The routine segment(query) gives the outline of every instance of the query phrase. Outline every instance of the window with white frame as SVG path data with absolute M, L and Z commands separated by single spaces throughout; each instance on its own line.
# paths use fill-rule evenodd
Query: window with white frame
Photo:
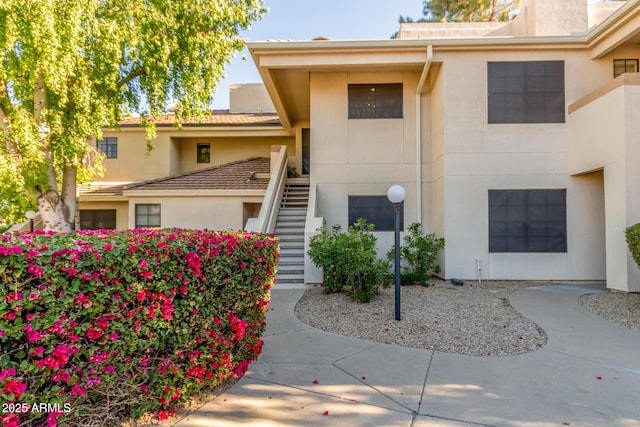
M 135 204 L 135 228 L 156 228 L 161 226 L 161 204 Z

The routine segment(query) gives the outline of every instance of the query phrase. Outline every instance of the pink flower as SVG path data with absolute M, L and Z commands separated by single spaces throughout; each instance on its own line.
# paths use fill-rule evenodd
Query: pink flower
M 316 378 L 313 382 L 313 384 L 319 384 L 319 380 L 317 379 Z
M 52 412 L 48 414 L 47 419 L 47 427 L 56 427 L 57 425 L 57 418 L 58 418 L 63 414 L 60 412 Z
M 87 331 L 86 336 L 91 340 L 95 340 L 101 337 L 104 333 L 102 330 L 93 328 L 91 325 Z
M 111 333 L 109 337 L 110 340 L 117 340 L 119 336 L 118 334 L 114 332 L 115 333 Z
M 6 427 L 20 427 L 20 423 L 19 425 L 20 420 L 19 419 L 15 413 L 8 413 L 3 415 L 0 418 L 0 422 L 4 423 L 3 426 Z
M 103 370 L 104 373 L 109 373 L 114 372 L 116 368 L 115 367 L 110 365 L 111 366 L 106 366 Z
M 10 304 L 17 301 L 22 301 L 23 299 L 23 293 L 21 292 L 12 292 L 5 295 L 5 303 Z
M 32 357 L 36 357 L 41 356 L 44 352 L 44 347 L 41 346 L 36 348 L 31 352 Z
M 147 261 L 143 259 L 139 261 L 139 266 L 142 268 L 146 268 L 147 266 Z
M 5 394 L 14 393 L 16 399 L 20 398 L 21 394 L 27 389 L 27 385 L 23 383 L 20 381 L 13 380 L 9 380 L 5 385 L 4 390 L 3 390 Z
M 16 371 L 15 368 L 10 368 L 8 369 L 4 369 L 1 371 L 0 372 L 0 381 L 4 380 L 7 376 L 14 376 L 16 375 Z
M 84 395 L 86 394 L 86 390 L 83 388 L 77 383 L 72 387 L 71 394 L 74 395 Z
M 14 320 L 16 318 L 16 314 L 14 312 L 11 312 L 7 313 L 2 317 L 6 320 Z
M 73 268 L 69 268 L 67 271 L 67 273 L 69 277 L 73 277 L 77 275 L 79 272 L 79 271 Z
M 328 416 L 329 415 L 329 411 L 327 410 L 328 411 L 324 411 L 322 415 L 324 416 Z

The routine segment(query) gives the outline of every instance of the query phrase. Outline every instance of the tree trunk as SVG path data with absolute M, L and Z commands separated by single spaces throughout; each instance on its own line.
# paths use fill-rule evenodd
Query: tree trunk
M 67 222 L 66 217 L 68 210 L 56 190 L 48 190 L 47 192 L 43 192 L 38 186 L 37 189 L 40 194 L 37 199 L 37 207 L 41 216 L 44 231 L 68 232 L 71 231 L 71 225 Z
M 76 229 L 77 221 L 76 222 L 77 202 L 77 169 L 73 166 L 67 165 L 63 171 L 62 198 L 63 202 L 67 209 L 65 220 L 70 224 L 71 229 Z
M 34 90 L 34 114 L 37 126 L 38 126 L 39 138 L 48 163 L 48 183 L 49 189 L 57 192 L 58 188 L 57 183 L 54 166 L 52 149 L 50 140 L 51 136 L 50 128 L 45 117 L 42 116 L 47 107 L 47 88 L 41 74 L 36 81 L 36 86 Z
M 44 231 L 70 232 L 72 228 L 69 219 L 69 209 L 65 204 L 59 193 L 54 165 L 53 151 L 51 145 L 51 131 L 45 113 L 47 106 L 47 89 L 42 75 L 38 75 L 34 92 L 34 114 L 39 134 L 39 140 L 48 162 L 48 191 L 42 191 L 40 187 L 35 187 L 39 194 L 36 204 L 42 220 Z M 72 176 L 73 185 L 75 190 L 75 172 Z

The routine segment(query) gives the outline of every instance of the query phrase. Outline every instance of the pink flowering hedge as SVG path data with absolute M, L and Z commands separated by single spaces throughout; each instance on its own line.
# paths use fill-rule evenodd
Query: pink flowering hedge
M 242 375 L 261 351 L 266 312 L 278 255 L 278 242 L 274 237 L 244 233 L 175 230 L 135 230 L 124 232 L 77 232 L 66 234 L 29 233 L 0 235 L 0 400 L 3 404 L 2 425 L 115 425 L 118 421 L 151 413 L 163 420 L 197 393 L 220 384 L 226 378 Z

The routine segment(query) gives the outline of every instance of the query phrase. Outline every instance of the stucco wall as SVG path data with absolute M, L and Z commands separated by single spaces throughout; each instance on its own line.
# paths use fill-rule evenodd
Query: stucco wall
M 200 138 L 172 138 L 172 144 L 174 145 L 177 156 L 179 170 L 175 173 L 183 173 L 228 163 L 253 157 L 269 157 L 271 152 L 271 145 L 286 145 L 288 154 L 292 156 L 295 155 L 295 137 L 242 137 L 238 138 L 224 137 L 202 137 Z M 197 143 L 210 143 L 210 163 L 197 163 Z
M 147 155 L 146 142 L 144 130 L 138 129 L 126 129 L 119 132 L 111 132 L 107 131 L 103 132 L 103 137 L 118 137 L 118 150 L 117 159 L 104 159 L 105 174 L 101 181 L 110 182 L 124 181 L 129 182 L 142 181 L 169 175 L 171 166 L 170 161 L 171 144 L 168 135 L 159 133 L 157 139 L 152 142 L 153 150 Z
M 128 220 L 129 228 L 135 228 L 135 205 L 159 203 L 161 207 L 161 227 L 177 227 L 191 229 L 230 230 L 241 230 L 244 226 L 243 222 L 244 203 L 262 203 L 262 197 L 237 196 L 225 197 L 221 196 L 213 197 L 208 196 L 198 197 L 130 197 Z
M 640 291 L 640 271 L 631 258 L 624 237 L 624 231 L 626 227 L 640 221 L 640 207 L 637 183 L 640 182 L 640 160 L 637 136 L 640 129 L 637 118 L 640 111 L 637 105 L 640 101 L 640 79 L 634 77 L 633 84 L 619 86 L 609 91 L 605 91 L 597 98 L 573 112 L 569 116 L 570 136 L 569 145 L 569 173 L 577 174 L 597 169 L 603 169 L 604 180 L 606 231 L 606 267 L 608 287 L 624 291 Z
M 416 221 L 415 148 L 416 139 L 415 114 L 415 96 L 419 72 L 405 72 L 369 73 L 363 72 L 311 73 L 311 180 L 318 185 L 318 197 L 317 201 L 318 215 L 326 218 L 329 225 L 339 224 L 345 229 L 348 225 L 348 195 L 386 195 L 388 188 L 395 184 L 403 185 L 407 192 L 404 210 L 405 226 Z M 348 86 L 352 83 L 403 83 L 404 99 L 404 119 L 348 119 Z M 380 253 L 385 253 L 393 242 L 393 232 L 379 232 L 378 236 Z
M 480 260 L 483 279 L 536 279 L 540 280 L 605 279 L 603 235 L 604 231 L 603 190 L 597 178 L 583 178 L 579 180 L 568 176 L 567 163 L 567 149 L 568 131 L 567 124 L 487 124 L 487 61 L 565 60 L 565 79 L 566 105 L 589 91 L 589 82 L 581 82 L 574 77 L 584 74 L 584 65 L 589 56 L 581 52 L 564 52 L 533 53 L 513 52 L 447 54 L 442 70 L 444 83 L 445 193 L 446 277 L 477 278 L 476 259 Z M 492 189 L 556 189 L 567 189 L 567 253 L 488 253 L 488 191 Z M 610 66 L 603 63 L 603 70 L 594 74 L 601 79 L 607 78 Z

